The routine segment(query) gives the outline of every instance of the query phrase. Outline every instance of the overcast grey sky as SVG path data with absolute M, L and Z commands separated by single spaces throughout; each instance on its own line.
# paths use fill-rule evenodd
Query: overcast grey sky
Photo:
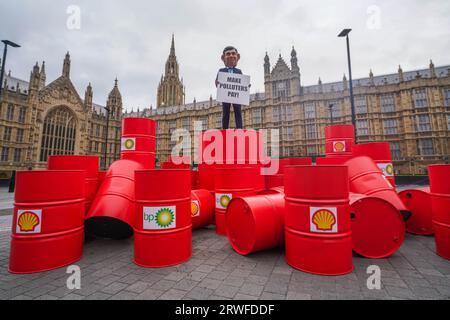
M 6 70 L 12 70 L 12 75 L 27 80 L 35 62 L 46 60 L 47 84 L 61 75 L 63 57 L 68 50 L 71 55 L 71 78 L 82 98 L 88 82 L 92 83 L 95 103 L 104 104 L 117 75 L 124 105 L 128 110 L 156 105 L 156 91 L 169 52 L 171 35 L 175 34 L 176 53 L 186 88 L 186 102 L 208 100 L 211 93 L 215 98 L 214 80 L 217 69 L 221 67 L 220 55 L 223 47 L 232 44 L 241 52 L 240 68 L 252 77 L 252 91 L 264 92 L 263 59 L 267 50 L 273 68 L 279 54 L 289 63 L 291 47 L 295 46 L 298 56 L 303 85 L 316 84 L 319 77 L 325 82 L 339 81 L 347 71 L 345 40 L 336 36 L 342 28 L 349 27 L 353 29 L 350 35 L 353 73 L 353 78 L 366 77 L 371 67 L 375 75 L 396 72 L 400 63 L 404 71 L 428 67 L 430 57 L 437 66 L 450 64 L 450 0 L 345 1 L 260 0 L 223 1 L 209 0 L 93 1 L 18 0 L 0 2 L 0 37 L 20 43 L 22 48 L 9 50 Z M 80 28 L 73 24 L 75 15 L 67 9 L 74 4 L 80 9 Z

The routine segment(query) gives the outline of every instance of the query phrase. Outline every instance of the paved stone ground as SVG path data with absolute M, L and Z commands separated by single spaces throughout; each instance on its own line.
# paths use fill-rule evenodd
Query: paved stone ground
M 212 228 L 197 230 L 193 232 L 193 257 L 187 262 L 174 267 L 155 269 L 142 268 L 133 264 L 133 239 L 119 241 L 98 239 L 85 243 L 84 256 L 77 264 L 81 269 L 81 290 L 70 290 L 66 288 L 66 268 L 30 275 L 15 275 L 8 273 L 10 230 L 4 227 L 0 232 L 0 299 L 173 299 L 177 300 L 232 299 L 371 299 L 450 299 L 450 263 L 434 254 L 434 238 L 408 235 L 401 249 L 389 258 L 377 260 L 365 259 L 357 256 L 353 257 L 355 269 L 351 274 L 335 277 L 317 276 L 298 271 L 285 264 L 283 249 L 276 249 L 251 255 L 247 257 L 241 256 L 233 251 L 225 237 L 216 235 Z M 381 290 L 368 290 L 366 284 L 368 275 L 366 272 L 367 266 L 375 264 L 381 267 Z M 11 222 L 11 216 L 0 216 L 0 226 L 8 226 Z

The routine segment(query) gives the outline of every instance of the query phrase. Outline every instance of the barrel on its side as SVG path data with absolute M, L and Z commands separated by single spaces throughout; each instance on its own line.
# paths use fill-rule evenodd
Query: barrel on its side
M 432 196 L 429 187 L 424 187 L 420 188 L 410 189 L 403 190 L 398 193 L 401 199 L 405 205 L 412 213 L 410 218 L 406 222 L 406 228 L 407 232 L 414 234 L 423 235 L 431 235 L 434 233 L 432 219 Z
M 205 189 L 197 189 L 191 191 L 191 205 L 192 227 L 193 229 L 197 229 L 214 223 L 215 215 L 215 199 L 213 194 L 209 191 Z
M 227 234 L 229 242 L 235 251 L 243 255 L 247 255 L 251 253 L 276 247 L 283 243 L 284 235 L 284 193 L 275 193 L 271 194 L 243 197 L 236 197 L 232 199 L 227 208 L 226 213 L 226 224 Z
M 360 255 L 365 257 L 374 259 L 379 258 L 385 258 L 396 252 L 401 246 L 404 240 L 405 234 L 405 224 L 402 216 L 396 208 L 389 202 L 379 197 L 350 193 L 350 209 L 353 250 Z

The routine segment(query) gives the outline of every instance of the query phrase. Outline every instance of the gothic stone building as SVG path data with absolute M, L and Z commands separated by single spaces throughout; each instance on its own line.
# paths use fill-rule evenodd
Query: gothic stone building
M 36 64 L 32 69 L 29 82 L 7 75 L 2 86 L 2 98 L 0 106 L 0 179 L 8 178 L 13 170 L 25 170 L 31 168 L 45 168 L 48 156 L 66 154 L 95 155 L 103 158 L 105 144 L 106 112 L 104 107 L 93 103 L 93 91 L 90 83 L 87 87 L 83 101 L 70 80 L 70 57 L 68 52 L 64 59 L 62 75 L 51 83 L 46 84 L 45 63 L 40 67 Z M 116 79 L 115 84 L 107 99 L 106 106 L 110 111 L 107 157 L 107 165 L 120 156 L 120 135 L 122 115 L 122 101 Z
M 400 66 L 397 73 L 376 76 L 370 71 L 368 78 L 357 79 L 353 81 L 355 101 L 357 134 L 357 142 L 389 141 L 397 174 L 426 174 L 426 166 L 435 163 L 448 163 L 450 156 L 450 66 L 435 67 L 431 61 L 427 69 L 404 72 Z M 351 123 L 349 84 L 345 76 L 342 81 L 330 83 L 322 83 L 320 77 L 317 85 L 302 86 L 296 50 L 292 48 L 289 67 L 280 55 L 272 69 L 267 52 L 264 61 L 264 74 L 265 92 L 252 94 L 250 106 L 243 107 L 243 119 L 245 128 L 262 129 L 279 129 L 280 135 L 280 157 L 306 156 L 315 157 L 324 155 L 324 127 L 332 123 Z M 157 121 L 157 158 L 161 162 L 166 160 L 176 142 L 171 141 L 171 134 L 177 128 L 184 128 L 193 133 L 193 121 L 202 121 L 203 130 L 221 127 L 222 110 L 220 104 L 210 97 L 209 101 L 204 101 L 185 104 L 171 102 L 176 101 L 180 102 L 181 83 L 178 79 L 178 66 L 176 62 L 173 42 L 168 62 L 171 67 L 166 69 L 166 73 L 158 88 L 158 107 L 140 112 L 127 113 L 123 116 L 140 116 L 151 117 Z M 177 86 L 167 91 L 169 77 Z M 160 98 L 161 90 L 164 86 L 166 93 Z M 193 144 L 192 153 L 193 160 L 196 151 Z M 177 72 L 171 73 L 171 68 Z

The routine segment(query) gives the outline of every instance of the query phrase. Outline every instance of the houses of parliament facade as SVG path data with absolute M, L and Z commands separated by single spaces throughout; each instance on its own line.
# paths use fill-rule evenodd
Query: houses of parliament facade
M 6 177 L 14 170 L 45 167 L 48 154 L 93 154 L 102 158 L 105 145 L 106 109 L 110 110 L 109 117 L 109 132 L 106 165 L 119 158 L 121 121 L 123 117 L 148 117 L 157 121 L 157 161 L 165 162 L 176 142 L 171 140 L 171 133 L 178 128 L 188 129 L 193 136 L 194 121 L 201 121 L 203 130 L 221 128 L 222 118 L 222 105 L 213 99 L 185 104 L 185 88 L 180 73 L 173 38 L 164 73 L 158 86 L 157 108 L 123 113 L 121 96 L 116 82 L 106 101 L 106 107 L 92 103 L 93 90 L 90 84 L 86 88 L 84 101 L 80 98 L 70 80 L 70 55 L 65 55 L 62 76 L 49 84 L 45 85 L 45 65 L 33 67 L 29 82 L 7 76 L 3 86 L 3 93 L 0 108 L 0 178 Z M 425 174 L 427 165 L 435 163 L 450 163 L 450 66 L 435 67 L 431 61 L 427 68 L 404 72 L 399 65 L 397 73 L 375 76 L 370 70 L 369 77 L 353 80 L 356 117 L 357 143 L 385 141 L 390 143 L 396 174 Z M 244 128 L 261 129 L 278 129 L 280 134 L 279 149 L 280 157 L 316 157 L 324 155 L 324 127 L 331 124 L 351 123 L 349 84 L 345 76 L 340 82 L 324 83 L 319 79 L 318 84 L 305 86 L 301 82 L 301 75 L 296 52 L 293 47 L 288 65 L 280 54 L 273 67 L 266 52 L 263 62 L 265 91 L 251 95 L 250 105 L 242 108 Z M 192 160 L 197 151 L 193 148 Z

